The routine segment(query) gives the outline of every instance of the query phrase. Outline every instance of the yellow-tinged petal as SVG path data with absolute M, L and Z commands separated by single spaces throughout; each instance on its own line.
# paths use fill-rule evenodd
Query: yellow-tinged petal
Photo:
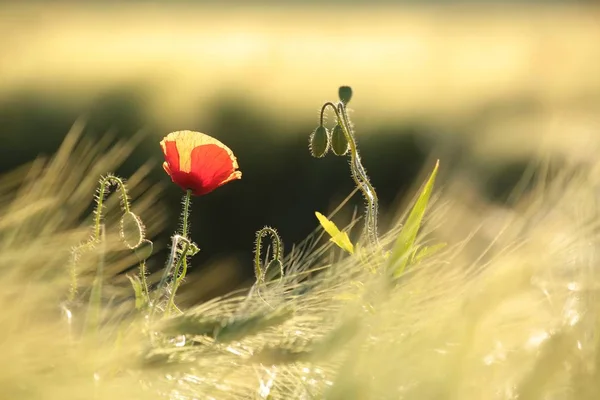
M 354 247 L 348 236 L 346 232 L 340 231 L 336 225 L 321 213 L 315 211 L 315 214 L 324 230 L 331 236 L 330 240 L 338 246 L 352 255 L 354 252 Z
M 234 170 L 238 168 L 237 159 L 230 148 L 217 139 L 209 135 L 199 132 L 187 130 L 182 130 L 169 133 L 160 143 L 164 151 L 166 151 L 166 142 L 171 141 L 176 143 L 178 154 L 179 152 L 179 170 L 183 172 L 190 172 L 192 168 L 191 154 L 193 149 L 199 146 L 211 144 L 216 145 L 225 150 L 232 160 Z
M 192 190 L 193 195 L 198 196 L 206 194 L 231 181 L 241 179 L 242 175 L 236 158 L 230 148 L 215 138 L 200 132 L 186 130 L 169 133 L 160 143 L 165 157 L 164 168 L 171 180 L 185 190 Z

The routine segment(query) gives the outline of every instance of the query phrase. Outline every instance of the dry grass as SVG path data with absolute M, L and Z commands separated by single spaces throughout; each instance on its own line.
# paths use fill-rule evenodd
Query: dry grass
M 149 314 L 133 310 L 133 293 L 120 273 L 130 263 L 113 234 L 115 201 L 107 210 L 106 264 L 102 299 L 103 319 L 97 330 L 80 330 L 86 322 L 87 303 L 67 304 L 69 248 L 89 236 L 89 230 L 76 222 L 90 200 L 100 170 L 112 169 L 132 150 L 130 145 L 95 147 L 74 132 L 54 159 L 33 164 L 26 175 L 13 174 L 5 179 L 0 226 L 0 320 L 0 391 L 5 398 L 37 399 L 120 398 L 272 398 L 529 399 L 594 399 L 598 389 L 598 289 L 600 282 L 597 265 L 600 164 L 585 164 L 537 175 L 533 191 L 510 208 L 487 205 L 481 200 L 457 195 L 451 175 L 441 181 L 418 244 L 448 242 L 447 248 L 413 265 L 399 280 L 391 282 L 381 258 L 345 257 L 329 243 L 322 246 L 317 235 L 287 254 L 284 279 L 205 303 L 171 317 L 160 317 L 160 309 Z M 146 221 L 151 235 L 162 222 L 141 173 L 129 179 L 137 213 Z M 80 275 L 94 274 L 97 262 L 80 263 Z M 380 238 L 385 247 L 391 245 L 397 234 L 397 227 Z M 83 298 L 92 281 L 81 281 Z

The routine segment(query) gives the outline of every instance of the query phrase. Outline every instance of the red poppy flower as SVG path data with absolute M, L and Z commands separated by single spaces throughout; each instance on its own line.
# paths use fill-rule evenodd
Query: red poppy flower
M 200 196 L 208 193 L 232 180 L 241 179 L 242 173 L 237 170 L 239 167 L 236 158 L 231 150 L 218 140 L 208 135 L 198 132 L 185 130 L 169 133 L 160 143 L 166 160 L 163 164 L 163 167 L 174 183 L 178 185 L 185 190 L 191 189 L 193 195 Z

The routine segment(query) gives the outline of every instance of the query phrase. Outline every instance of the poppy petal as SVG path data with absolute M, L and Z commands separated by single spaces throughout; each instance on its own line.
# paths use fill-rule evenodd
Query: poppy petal
M 191 155 L 192 163 L 192 169 L 191 173 L 198 182 L 201 182 L 202 189 L 200 191 L 204 194 L 208 193 L 225 183 L 232 175 L 241 177 L 241 171 L 238 175 L 234 174 L 237 166 L 236 160 L 223 147 L 216 144 L 205 144 L 194 148 Z
M 165 161 L 169 167 L 170 170 L 180 170 L 180 156 L 176 142 L 166 139 L 161 142 L 161 146 L 165 157 Z
M 242 172 L 240 171 L 234 171 L 230 176 L 223 181 L 221 182 L 219 186 L 221 186 L 231 181 L 241 179 L 242 175 Z
M 165 158 L 164 168 L 174 182 L 185 190 L 190 189 L 194 195 L 202 195 L 210 192 L 226 183 L 236 179 L 241 179 L 242 172 L 237 170 L 239 167 L 236 158 L 231 150 L 217 139 L 203 133 L 191 131 L 177 131 L 169 134 L 160 142 Z
M 164 162 L 163 163 L 163 168 L 168 175 L 171 175 L 171 170 L 168 163 L 166 161 Z

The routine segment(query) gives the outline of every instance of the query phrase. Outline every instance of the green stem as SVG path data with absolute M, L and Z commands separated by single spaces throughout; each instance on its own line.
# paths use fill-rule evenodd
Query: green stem
M 96 207 L 94 211 L 95 216 L 94 227 L 94 240 L 97 241 L 100 239 L 100 227 L 102 219 L 103 207 L 104 200 L 108 187 L 112 184 L 118 186 L 121 193 L 121 208 L 124 213 L 130 213 L 130 208 L 128 194 L 123 180 L 113 175 L 108 175 L 100 179 L 100 185 L 98 190 L 97 203 Z
M 139 273 L 142 284 L 144 295 L 148 301 L 149 299 L 149 291 L 147 282 L 146 271 L 146 261 L 144 260 L 140 262 L 139 267 L 140 268 Z
M 192 190 L 188 189 L 185 194 L 183 202 L 184 206 L 182 213 L 182 227 L 181 236 L 186 239 L 191 243 L 190 239 L 188 237 L 189 223 L 189 219 L 191 200 Z M 187 272 L 187 253 L 190 246 L 188 245 L 185 251 L 183 251 L 181 256 L 183 259 L 183 268 L 180 275 L 178 273 L 175 275 L 177 282 L 177 286 L 182 281 L 185 276 Z M 175 272 L 178 272 L 177 267 Z
M 352 169 L 355 169 L 354 173 L 357 173 L 362 184 L 361 189 L 368 203 L 367 209 L 366 222 L 369 238 L 372 244 L 377 245 L 379 244 L 378 237 L 377 218 L 378 214 L 378 198 L 375 190 L 370 182 L 363 165 L 362 164 L 358 153 L 353 131 L 350 123 L 344 103 L 340 102 L 338 106 L 343 119 L 342 127 L 347 138 L 350 144 Z
M 71 259 L 69 264 L 70 280 L 70 287 L 68 297 L 68 301 L 69 303 L 74 300 L 78 290 L 77 264 L 78 264 L 80 255 L 80 249 L 84 245 L 71 249 Z
M 91 239 L 85 243 L 72 250 L 70 269 L 70 288 L 68 298 L 69 301 L 73 301 L 78 291 L 78 286 L 77 265 L 80 251 L 85 247 L 92 248 L 101 241 L 101 236 L 104 235 L 102 222 L 103 216 L 105 198 L 110 185 L 117 185 L 120 192 L 121 204 L 121 209 L 125 214 L 130 212 L 130 208 L 129 199 L 124 181 L 116 176 L 110 174 L 99 179 L 99 186 L 97 190 L 96 202 L 96 206 L 94 210 L 94 231 Z
M 174 306 L 175 308 L 174 299 L 177 291 L 187 272 L 188 265 L 187 264 L 187 255 L 191 246 L 191 242 L 188 237 L 190 208 L 192 191 L 188 189 L 185 194 L 183 200 L 183 208 L 181 218 L 181 239 L 185 242 L 180 255 L 176 263 L 173 274 L 173 282 L 170 296 L 166 311 L 167 315 Z M 179 241 L 175 241 L 175 255 L 179 246 Z
M 101 315 L 101 304 L 103 279 L 105 263 L 106 242 L 104 226 L 101 227 L 100 234 L 100 239 L 99 241 L 100 245 L 97 249 L 98 258 L 98 262 L 95 279 L 94 280 L 88 304 L 86 319 L 86 331 L 89 333 L 97 334 L 99 327 Z
M 324 121 L 324 117 L 325 111 L 327 107 L 330 107 L 335 111 L 339 121 L 340 119 L 340 117 L 337 111 L 336 105 L 331 102 L 327 102 L 322 106 L 320 116 L 320 125 L 322 126 Z
M 332 102 L 327 102 L 322 107 L 320 117 L 320 123 L 323 124 L 324 113 L 327 107 L 332 108 L 336 115 L 338 122 L 342 128 L 350 147 L 350 155 L 351 159 L 350 163 L 351 175 L 356 185 L 361 191 L 367 202 L 367 212 L 365 220 L 365 226 L 368 239 L 371 245 L 379 247 L 377 223 L 378 209 L 378 198 L 375 190 L 370 182 L 362 163 L 357 148 L 356 142 L 346 110 L 345 106 L 342 102 L 338 103 L 337 108 Z
M 182 228 L 181 235 L 185 238 L 187 238 L 189 225 L 188 218 L 189 220 L 189 215 L 190 211 L 189 210 L 191 203 L 191 198 L 192 192 L 189 188 L 184 196 L 183 203 L 184 207 L 182 213 Z
M 186 268 L 186 261 L 187 253 L 190 247 L 190 243 L 187 239 L 183 238 L 185 241 L 180 258 L 178 259 L 174 269 L 174 275 L 176 278 L 174 281 L 166 311 L 167 316 L 173 307 L 175 307 L 174 299 L 178 288 L 180 283 L 183 278 L 183 274 Z M 183 263 L 183 267 L 182 276 L 181 280 L 177 278 L 179 275 L 179 270 Z M 175 246 L 179 246 L 179 242 L 175 242 Z

